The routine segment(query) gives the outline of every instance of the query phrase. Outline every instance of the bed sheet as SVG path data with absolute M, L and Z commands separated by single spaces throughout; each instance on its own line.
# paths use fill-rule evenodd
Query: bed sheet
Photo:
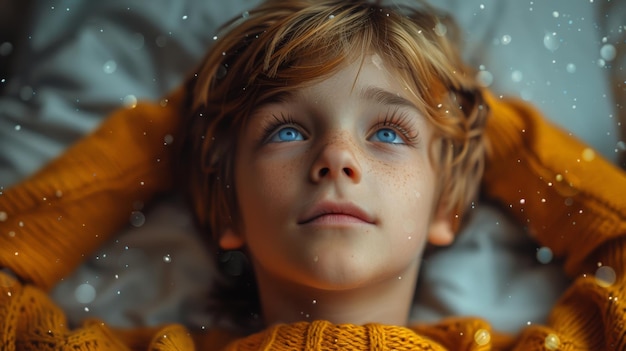
M 13 72 L 3 82 L 4 92 L 0 99 L 0 186 L 5 188 L 31 174 L 81 136 L 94 129 L 109 111 L 142 99 L 157 99 L 178 84 L 209 46 L 219 24 L 233 16 L 242 15 L 257 0 L 213 1 L 136 1 L 78 2 L 59 0 L 33 3 L 31 20 L 15 48 Z M 450 11 L 460 21 L 465 37 L 465 57 L 480 70 L 479 78 L 494 91 L 523 98 L 536 104 L 554 121 L 586 141 L 615 163 L 626 148 L 617 124 L 624 119 L 625 94 L 617 88 L 626 81 L 624 52 L 626 3 L 577 0 L 522 2 L 487 0 L 441 0 L 434 4 Z M 88 317 L 97 317 L 117 326 L 179 322 L 193 328 L 209 328 L 214 324 L 204 302 L 214 269 L 179 198 L 163 198 L 148 209 L 129 216 L 129 226 L 87 260 L 76 272 L 59 283 L 51 295 L 67 312 L 72 324 Z M 547 253 L 530 241 L 523 228 L 511 222 L 499 208 L 477 203 L 468 224 L 452 247 L 431 252 L 424 258 L 412 318 L 429 322 L 448 315 L 480 315 L 502 330 L 515 331 L 530 323 L 543 322 L 550 307 L 568 283 L 555 260 L 537 253 Z

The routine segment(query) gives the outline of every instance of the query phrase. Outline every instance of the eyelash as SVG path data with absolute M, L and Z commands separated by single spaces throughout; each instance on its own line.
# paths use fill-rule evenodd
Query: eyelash
M 263 128 L 263 136 L 261 140 L 267 142 L 272 135 L 277 132 L 277 130 L 281 127 L 288 125 L 296 126 L 301 130 L 298 123 L 296 123 L 291 115 L 285 115 L 283 112 L 279 115 L 272 114 L 273 120 L 269 121 Z
M 413 146 L 419 144 L 419 133 L 415 130 L 407 126 L 409 117 L 405 114 L 395 109 L 393 112 L 387 113 L 383 117 L 379 117 L 377 123 L 372 128 L 373 131 L 383 127 L 390 127 L 399 132 L 406 142 L 404 145 Z M 282 113 L 279 115 L 272 114 L 273 119 L 266 124 L 263 128 L 263 136 L 261 140 L 265 142 L 281 127 L 289 125 L 297 127 L 301 130 L 300 125 L 294 121 L 292 115 Z
M 391 112 L 384 115 L 384 117 L 379 117 L 379 119 L 372 129 L 374 131 L 380 128 L 385 127 L 390 127 L 399 132 L 406 142 L 405 145 L 412 146 L 419 144 L 419 133 L 414 129 L 409 127 L 409 116 L 405 113 L 403 113 L 397 110 Z

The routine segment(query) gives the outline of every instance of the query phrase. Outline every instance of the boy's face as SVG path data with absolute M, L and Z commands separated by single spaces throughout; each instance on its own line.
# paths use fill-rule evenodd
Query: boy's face
M 235 188 L 239 206 L 240 232 L 226 231 L 221 239 L 222 248 L 231 249 L 244 244 L 250 253 L 258 279 L 265 279 L 274 284 L 284 284 L 328 290 L 352 289 L 391 279 L 397 280 L 416 272 L 426 240 L 434 237 L 429 230 L 434 222 L 445 220 L 437 214 L 435 191 L 437 179 L 429 159 L 429 146 L 433 131 L 428 122 L 409 101 L 404 88 L 385 67 L 378 56 L 374 55 L 349 65 L 327 78 L 305 88 L 299 89 L 277 102 L 258 107 L 238 142 L 235 166 Z M 440 238 L 431 241 L 447 242 L 450 238 Z

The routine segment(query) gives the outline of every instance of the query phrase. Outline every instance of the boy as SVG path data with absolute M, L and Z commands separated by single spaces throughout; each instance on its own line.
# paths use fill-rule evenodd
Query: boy
M 215 237 L 222 249 L 239 249 L 245 245 L 252 257 L 262 304 L 283 303 L 296 306 L 263 306 L 265 318 L 272 311 L 290 311 L 292 315 L 277 320 L 323 317 L 312 311 L 332 310 L 333 314 L 341 315 L 340 309 L 325 305 L 329 303 L 361 310 L 355 302 L 384 307 L 379 317 L 391 324 L 405 324 L 423 247 L 427 240 L 442 245 L 452 241 L 452 226 L 476 191 L 481 174 L 484 153 L 482 131 L 487 110 L 481 103 L 482 95 L 471 74 L 461 65 L 454 47 L 432 28 L 445 26 L 434 16 L 399 8 L 377 8 L 365 3 L 320 3 L 271 1 L 263 5 L 219 41 L 206 59 L 197 79 L 193 114 L 182 165 L 190 168 L 182 173 L 191 180 L 189 193 L 204 232 Z M 374 287 L 363 282 L 375 282 L 382 290 L 372 295 Z M 374 303 L 372 297 L 398 304 Z M 393 258 L 401 260 L 394 266 L 389 263 Z M 389 288 L 393 296 L 381 293 Z M 285 14 L 276 9 L 290 9 Z
M 623 315 L 612 299 L 623 296 L 624 201 L 600 186 L 578 183 L 574 194 L 562 180 L 575 175 L 586 181 L 592 178 L 590 170 L 568 163 L 567 156 L 580 150 L 578 143 L 547 127 L 529 107 L 517 102 L 502 103 L 488 96 L 494 121 L 487 130 L 493 146 L 485 184 L 487 193 L 518 210 L 519 190 L 512 181 L 528 182 L 553 208 L 524 207 L 514 215 L 528 217 L 540 240 L 566 259 L 566 270 L 575 277 L 599 260 L 615 271 L 615 280 L 601 286 L 581 277 L 556 309 L 550 327 L 532 327 L 516 339 L 491 333 L 487 324 L 477 319 L 453 319 L 436 326 L 405 327 L 420 256 L 426 241 L 441 245 L 451 242 L 456 223 L 475 191 L 483 164 L 482 131 L 486 110 L 480 90 L 460 62 L 452 45 L 441 35 L 447 27 L 428 11 L 379 7 L 365 2 L 325 2 L 271 1 L 259 7 L 215 44 L 195 82 L 173 96 L 164 109 L 142 105 L 132 112 L 123 111 L 54 165 L 0 198 L 10 235 L 4 237 L 0 262 L 23 280 L 45 288 L 52 280 L 41 267 L 49 257 L 62 257 L 61 266 L 74 264 L 76 253 L 91 249 L 102 239 L 85 236 L 94 225 L 115 226 L 126 210 L 112 206 L 147 197 L 169 186 L 173 151 L 154 145 L 165 134 L 177 129 L 176 114 L 192 105 L 183 151 L 194 208 L 201 225 L 223 250 L 243 248 L 249 253 L 259 287 L 260 303 L 265 331 L 233 342 L 229 349 L 317 349 L 460 349 L 623 348 L 624 326 L 613 328 Z M 37 289 L 2 275 L 1 311 L 7 316 L 3 346 L 23 348 L 70 345 L 120 349 L 126 346 L 165 349 L 192 347 L 186 331 L 175 326 L 119 332 L 96 322 L 70 332 L 58 312 Z M 61 177 L 76 157 L 109 156 L 110 134 L 124 142 L 130 161 L 113 158 L 110 170 L 104 163 L 99 176 L 116 185 L 114 195 L 100 190 L 84 173 L 78 180 Z M 46 236 L 46 225 L 72 235 L 56 236 L 38 263 L 33 238 Z M 608 183 L 623 191 L 624 175 L 599 160 L 590 160 Z M 216 331 L 194 338 L 198 348 L 217 348 L 226 336 Z M 545 156 L 545 141 L 566 143 L 565 162 Z M 610 302 L 596 298 L 574 307 L 570 301 L 589 293 L 612 296 Z M 39 200 L 53 188 L 64 189 L 61 200 Z M 50 219 L 59 211 L 70 218 L 60 226 Z M 593 311 L 605 312 L 590 325 L 583 324 Z M 551 172 L 566 164 L 568 173 L 555 178 Z M 147 140 L 139 140 L 132 132 L 144 129 Z M 590 228 L 594 234 L 567 238 Z M 562 226 L 574 216 L 578 226 Z M 555 225 L 560 235 L 548 235 Z M 181 94 L 192 101 L 187 106 Z

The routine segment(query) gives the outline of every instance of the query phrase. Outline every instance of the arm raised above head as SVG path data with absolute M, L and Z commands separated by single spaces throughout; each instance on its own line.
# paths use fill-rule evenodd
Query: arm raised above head
M 184 102 L 184 92 L 183 87 L 159 102 L 140 102 L 133 108 L 122 108 L 111 114 L 96 131 L 79 141 L 60 156 L 31 177 L 2 192 L 0 199 L 0 266 L 11 270 L 22 280 L 49 290 L 59 279 L 74 270 L 80 262 L 100 246 L 128 221 L 137 204 L 147 201 L 156 194 L 170 188 L 174 177 L 173 168 L 174 148 L 171 144 L 180 124 L 180 107 Z
M 623 307 L 618 306 L 626 297 L 626 174 L 577 139 L 543 119 L 539 111 L 522 101 L 487 96 L 492 114 L 487 126 L 487 135 L 491 145 L 482 187 L 486 195 L 502 204 L 518 220 L 525 225 L 538 243 L 550 249 L 558 259 L 563 259 L 565 272 L 575 280 L 550 313 L 548 327 L 532 326 L 524 331 L 518 345 L 530 345 L 535 340 L 541 344 L 551 342 L 573 345 L 582 349 L 622 349 L 626 347 L 626 333 Z
M 483 189 L 487 195 L 503 204 L 513 216 L 525 225 L 536 240 L 553 251 L 556 257 L 564 257 L 566 273 L 571 276 L 578 275 L 598 262 L 587 262 L 592 252 L 609 241 L 626 235 L 626 173 L 613 165 L 580 141 L 544 119 L 539 111 L 522 101 L 514 99 L 500 99 L 488 94 L 488 100 L 491 110 L 491 117 L 487 125 L 487 135 L 490 145 L 487 167 L 483 180 Z

